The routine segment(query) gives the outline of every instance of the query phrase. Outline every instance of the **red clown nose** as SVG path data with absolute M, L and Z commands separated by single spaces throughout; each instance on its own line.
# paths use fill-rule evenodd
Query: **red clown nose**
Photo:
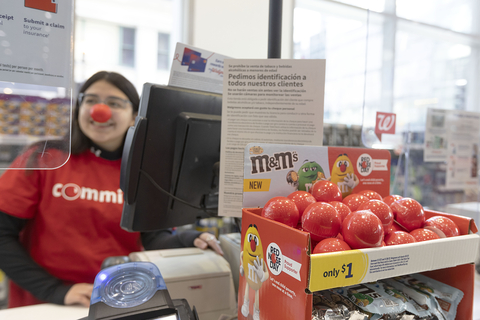
M 105 104 L 95 104 L 90 110 L 90 115 L 94 121 L 101 123 L 107 122 L 111 117 L 112 113 L 110 107 Z

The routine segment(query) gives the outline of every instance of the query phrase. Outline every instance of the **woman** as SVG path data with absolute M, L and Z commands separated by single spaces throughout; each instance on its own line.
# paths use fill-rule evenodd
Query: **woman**
M 95 74 L 85 82 L 81 88 L 73 116 L 71 154 L 68 159 L 65 141 L 37 143 L 16 159 L 12 166 L 18 168 L 59 168 L 54 170 L 7 170 L 0 178 L 0 269 L 4 271 L 10 280 L 9 307 L 17 307 L 46 302 L 69 305 L 80 304 L 88 307 L 95 277 L 104 259 L 115 256 L 124 256 L 143 249 L 157 249 L 194 246 L 204 249 L 210 246 L 221 254 L 221 250 L 212 234 L 193 231 L 174 234 L 167 230 L 150 233 L 130 233 L 119 228 L 122 209 L 122 193 L 119 187 L 121 155 L 127 129 L 134 124 L 139 104 L 139 97 L 133 85 L 120 74 L 102 71 Z M 89 112 L 95 104 L 107 104 L 113 113 L 106 122 L 95 122 Z

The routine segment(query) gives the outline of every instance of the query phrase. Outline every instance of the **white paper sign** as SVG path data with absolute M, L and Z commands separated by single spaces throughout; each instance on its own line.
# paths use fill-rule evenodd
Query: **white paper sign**
M 224 62 L 225 56 L 205 50 L 179 43 L 178 42 L 176 47 L 169 80 L 169 85 L 172 86 L 222 94 L 224 67 Z
M 439 109 L 427 109 L 427 115 L 424 144 L 425 144 L 424 153 L 424 162 L 439 162 L 446 161 L 448 152 L 447 147 L 447 110 Z
M 245 59 L 225 59 L 222 110 L 222 125 L 219 209 L 219 216 L 241 216 L 243 188 L 243 163 L 244 149 L 247 144 L 253 142 L 300 145 L 314 145 L 321 146 L 323 142 L 323 126 L 325 71 L 325 60 Z
M 2 0 L 2 9 L 0 13 L 0 41 L 1 45 L 0 64 L 0 81 L 69 88 L 71 87 L 73 53 L 72 49 L 73 39 L 72 27 L 73 21 L 73 1 L 64 1 L 58 2 L 50 0 L 27 0 L 23 1 L 13 0 Z
M 447 137 L 448 147 L 447 170 L 446 175 L 446 188 L 452 190 L 459 190 L 471 188 L 477 188 L 478 184 L 478 148 L 480 132 L 480 114 L 478 113 L 455 110 L 448 111 L 447 121 L 448 125 L 448 133 Z
M 480 113 L 457 110 L 428 109 L 427 114 L 427 120 L 425 132 L 425 141 L 424 162 L 446 162 L 447 166 L 446 172 L 445 187 L 448 190 L 460 190 L 470 188 L 474 188 L 478 183 L 478 150 L 480 131 Z

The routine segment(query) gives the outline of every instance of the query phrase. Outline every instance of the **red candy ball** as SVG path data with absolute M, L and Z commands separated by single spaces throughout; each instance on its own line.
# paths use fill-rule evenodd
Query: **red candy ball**
M 261 216 L 269 219 L 283 223 L 291 227 L 296 227 L 298 223 L 299 219 L 299 212 L 294 202 L 288 198 L 279 196 L 280 197 L 275 197 L 269 200 L 262 209 Z
M 344 220 L 347 215 L 351 213 L 351 211 L 349 207 L 342 202 L 336 201 L 332 201 L 328 203 L 333 206 L 337 211 L 340 216 L 342 221 Z
M 310 193 L 315 197 L 316 201 L 321 202 L 342 201 L 342 194 L 338 186 L 334 183 L 330 181 L 326 180 L 320 180 L 315 183 L 310 190 Z
M 396 221 L 403 227 L 410 231 L 423 227 L 425 220 L 425 216 L 423 208 L 421 204 L 415 200 L 411 198 L 402 198 L 392 203 L 390 206 L 394 214 Z
M 321 241 L 314 247 L 313 254 L 332 252 L 336 252 L 340 251 L 351 250 L 350 246 L 344 241 L 340 239 L 336 238 L 328 238 Z
M 431 240 L 440 239 L 440 238 L 434 231 L 423 228 L 419 228 L 410 232 L 410 233 L 415 239 L 418 242 L 426 241 Z
M 393 225 L 394 219 L 393 213 L 390 207 L 381 200 L 371 200 L 361 204 L 358 208 L 358 210 L 369 210 L 377 216 L 382 222 L 385 234 L 390 233 Z
M 378 217 L 369 210 L 361 210 L 350 213 L 345 219 L 342 224 L 342 232 L 345 242 L 353 249 L 358 249 L 382 246 L 382 242 L 384 239 L 384 232 L 382 223 Z
M 385 197 L 384 196 L 383 200 L 386 204 L 390 206 L 392 203 L 402 198 L 402 196 L 398 195 L 390 195 Z
M 303 191 L 296 191 L 287 196 L 287 197 L 293 201 L 297 207 L 300 217 L 300 219 L 305 209 L 311 204 L 316 202 L 316 200 L 309 192 Z
M 392 245 L 396 245 L 416 242 L 416 239 L 412 235 L 407 232 L 403 231 L 395 231 L 385 236 L 385 242 L 387 246 Z
M 320 241 L 326 238 L 335 237 L 340 232 L 341 224 L 342 223 L 339 215 L 335 208 L 330 204 L 323 202 L 318 202 L 313 204 L 312 204 L 306 208 L 302 216 L 302 229 L 305 231 L 310 233 L 312 239 L 316 241 Z
M 447 237 L 457 236 L 461 234 L 455 222 L 449 218 L 441 216 L 433 216 L 425 221 L 424 227 L 433 227 L 438 229 Z
M 361 204 L 365 202 L 369 201 L 369 198 L 359 194 L 350 194 L 341 201 L 348 206 L 352 212 L 356 211 Z
M 382 200 L 382 196 L 377 192 L 372 190 L 361 190 L 363 191 L 359 191 L 355 193 L 360 194 L 370 199 L 371 200 Z

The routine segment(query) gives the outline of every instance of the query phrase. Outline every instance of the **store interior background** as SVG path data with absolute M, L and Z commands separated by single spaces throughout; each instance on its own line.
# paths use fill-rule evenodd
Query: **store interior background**
M 446 163 L 423 162 L 423 141 L 427 108 L 480 112 L 480 0 L 283 0 L 281 57 L 285 59 L 326 59 L 326 71 L 324 117 L 324 145 L 361 146 L 390 149 L 392 154 L 391 193 L 412 197 L 431 209 L 449 212 L 448 207 L 457 203 L 458 213 L 472 217 L 480 225 L 480 205 L 463 211 L 462 204 L 480 202 L 479 186 L 466 190 L 444 190 Z M 75 88 L 96 71 L 107 70 L 120 72 L 133 82 L 140 93 L 144 82 L 167 84 L 175 45 L 179 42 L 234 58 L 265 59 L 268 53 L 268 26 L 269 0 L 224 1 L 220 0 L 75 0 L 74 73 Z M 397 133 L 379 142 L 373 131 L 376 111 L 391 112 L 397 115 Z M 480 319 L 480 298 L 478 294 L 474 319 Z
M 480 77 L 480 2 L 473 0 L 345 0 L 341 1 L 321 0 L 283 0 L 281 57 L 285 59 L 327 59 L 324 113 L 324 145 L 362 146 L 392 150 L 391 193 L 412 197 L 433 210 L 443 210 L 450 204 L 477 202 L 480 196 L 477 187 L 467 190 L 445 190 L 445 163 L 423 161 L 423 139 L 428 108 L 480 112 Z M 167 84 L 175 45 L 179 42 L 234 58 L 247 58 L 260 59 L 268 57 L 268 25 L 269 1 L 175 0 L 141 0 L 133 2 L 123 0 L 76 0 L 74 67 L 75 84 L 80 84 L 93 73 L 101 69 L 118 71 L 134 82 L 140 93 L 144 82 Z M 384 135 L 381 144 L 373 132 L 376 111 L 391 112 L 397 115 L 397 135 Z M 475 207 L 472 217 L 478 220 L 478 211 Z
M 392 153 L 392 176 L 391 193 L 412 197 L 431 209 L 444 210 L 450 204 L 477 202 L 479 198 L 478 186 L 467 190 L 448 190 L 444 188 L 446 167 L 444 162 L 423 162 L 424 134 L 428 108 L 480 112 L 480 77 L 480 2 L 473 0 L 424 0 L 420 2 L 412 0 L 296 0 L 283 0 L 281 59 L 326 59 L 326 71 L 324 117 L 324 145 L 355 146 L 389 149 Z M 171 63 L 175 46 L 178 42 L 233 58 L 262 59 L 268 57 L 268 27 L 269 1 L 173 0 L 75 0 L 74 58 L 74 92 L 90 75 L 102 69 L 120 72 L 133 82 L 141 94 L 143 83 L 168 84 Z M 396 113 L 396 135 L 383 135 L 381 143 L 374 133 L 376 111 Z M 45 98 L 55 98 L 59 92 L 42 92 Z M 11 160 L 2 156 L 0 160 L 2 169 Z M 480 208 L 474 207 L 473 218 L 478 219 Z
M 318 0 L 283 1 L 281 58 L 327 59 L 325 94 L 325 134 L 324 145 L 347 145 L 386 148 L 392 150 L 392 192 L 413 197 L 432 209 L 442 210 L 447 204 L 478 201 L 478 190 L 444 190 L 445 168 L 443 163 L 423 163 L 423 136 L 428 108 L 453 110 L 480 111 L 480 91 L 474 89 L 479 86 L 480 2 L 473 0 L 420 0 L 367 0 L 333 1 Z M 167 85 L 175 44 L 179 42 L 234 58 L 268 58 L 268 19 L 269 1 L 173 0 L 152 1 L 76 0 L 74 65 L 74 81 L 79 84 L 95 72 L 102 69 L 118 71 L 133 81 L 140 92 L 145 81 Z M 376 111 L 392 112 L 397 114 L 397 135 L 385 136 L 380 144 L 373 131 Z M 406 139 L 410 139 L 408 165 L 408 177 L 405 177 L 405 163 Z

